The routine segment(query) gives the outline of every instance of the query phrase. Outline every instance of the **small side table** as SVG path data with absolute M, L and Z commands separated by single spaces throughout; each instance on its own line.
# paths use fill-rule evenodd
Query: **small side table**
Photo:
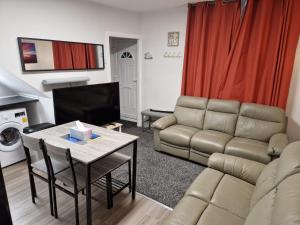
M 171 114 L 172 112 L 156 111 L 157 110 L 148 109 L 141 111 L 142 119 L 142 128 L 144 132 L 146 130 L 145 126 L 145 122 L 148 122 L 148 129 L 152 128 L 151 127 L 151 122 L 153 122 L 158 119 Z
M 115 122 L 107 124 L 106 124 L 102 127 L 106 127 L 105 128 L 110 130 L 114 130 L 118 129 L 119 132 L 122 132 L 122 128 L 123 124 Z

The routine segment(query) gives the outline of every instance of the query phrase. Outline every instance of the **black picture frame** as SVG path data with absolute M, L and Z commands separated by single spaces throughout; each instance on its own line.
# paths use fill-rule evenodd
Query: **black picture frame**
M 103 44 L 99 44 L 82 42 L 67 41 L 51 39 L 34 38 L 22 37 L 17 37 L 18 46 L 21 65 L 22 70 L 24 73 L 41 72 L 46 72 L 65 71 L 88 71 L 103 70 L 105 69 L 104 52 L 104 46 Z M 22 39 L 37 41 L 56 41 L 69 43 L 82 44 L 89 44 L 102 47 L 102 65 L 104 66 L 97 68 L 89 68 L 63 69 L 42 69 L 30 70 L 26 69 L 24 60 L 23 56 Z

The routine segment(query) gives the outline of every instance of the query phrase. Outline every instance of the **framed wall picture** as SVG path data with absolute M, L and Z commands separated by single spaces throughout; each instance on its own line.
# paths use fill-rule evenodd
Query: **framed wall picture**
M 22 44 L 22 48 L 24 63 L 37 63 L 37 57 L 36 52 L 35 43 L 25 42 L 23 43 Z
M 170 47 L 174 47 L 175 45 L 175 47 L 179 46 L 179 32 L 168 32 L 168 46 Z
M 44 39 L 18 37 L 18 41 L 20 54 L 21 64 L 23 72 L 42 71 L 57 71 L 62 70 L 66 71 L 83 70 L 99 70 L 104 69 L 104 48 L 102 44 L 98 44 L 75 42 Z

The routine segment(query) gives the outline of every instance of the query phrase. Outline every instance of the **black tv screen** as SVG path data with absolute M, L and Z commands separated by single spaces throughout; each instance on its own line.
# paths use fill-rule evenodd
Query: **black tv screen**
M 75 87 L 55 89 L 53 91 L 53 96 L 55 116 L 56 124 L 58 125 L 73 121 L 79 120 L 87 123 L 100 126 L 102 125 L 120 120 L 120 112 L 119 89 L 119 82 L 114 82 L 112 83 L 108 83 Z

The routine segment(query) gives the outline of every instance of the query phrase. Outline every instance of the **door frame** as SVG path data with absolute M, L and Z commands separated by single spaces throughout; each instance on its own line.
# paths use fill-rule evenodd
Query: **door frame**
M 110 43 L 110 38 L 119 38 L 132 39 L 136 39 L 137 41 L 137 97 L 137 121 L 136 121 L 138 126 L 141 126 L 141 117 L 142 97 L 142 89 L 141 91 L 142 83 L 142 58 L 143 60 L 142 53 L 142 36 L 137 34 L 130 34 L 114 32 L 106 32 L 105 38 L 106 46 L 108 46 L 107 51 L 107 59 L 106 61 L 108 66 L 107 67 L 108 73 L 110 76 L 110 83 L 112 79 L 111 67 L 110 56 L 111 58 Z

